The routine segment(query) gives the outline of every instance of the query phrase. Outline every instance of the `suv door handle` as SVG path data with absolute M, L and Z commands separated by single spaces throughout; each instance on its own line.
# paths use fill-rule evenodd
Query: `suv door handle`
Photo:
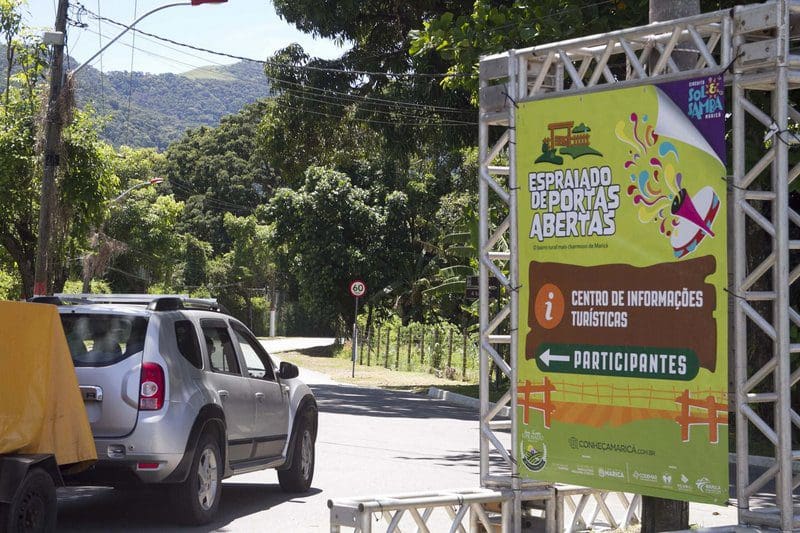
M 218 393 L 221 399 L 223 400 L 228 398 L 229 396 L 229 392 L 226 390 L 218 390 Z
M 265 394 L 260 392 L 256 392 L 258 393 L 255 393 L 255 397 L 258 401 L 263 402 L 265 398 Z

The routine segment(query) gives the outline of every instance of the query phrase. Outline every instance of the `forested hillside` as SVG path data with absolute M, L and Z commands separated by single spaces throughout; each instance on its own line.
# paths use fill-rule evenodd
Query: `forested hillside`
M 269 95 L 269 86 L 262 66 L 256 63 L 240 62 L 230 66 L 214 66 L 179 74 L 150 74 L 139 72 L 108 72 L 101 75 L 100 71 L 90 67 L 80 72 L 77 82 L 77 101 L 79 106 L 91 104 L 98 113 L 109 118 L 101 132 L 101 138 L 114 146 L 153 147 L 163 150 L 171 143 L 179 139 L 188 129 L 203 125 L 216 126 L 222 117 L 238 112 L 246 105 Z

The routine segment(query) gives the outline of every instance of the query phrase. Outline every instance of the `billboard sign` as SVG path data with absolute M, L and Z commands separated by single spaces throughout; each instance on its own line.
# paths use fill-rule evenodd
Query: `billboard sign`
M 518 258 L 520 279 L 518 351 L 518 427 L 522 474 L 526 477 L 671 498 L 724 504 L 728 497 L 728 471 L 727 268 L 727 243 L 723 79 L 719 76 L 521 103 L 517 109 L 516 132 Z

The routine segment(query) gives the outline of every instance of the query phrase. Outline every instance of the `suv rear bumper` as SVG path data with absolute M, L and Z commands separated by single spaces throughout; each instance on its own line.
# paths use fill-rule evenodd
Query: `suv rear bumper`
M 97 464 L 83 475 L 77 476 L 89 483 L 93 477 L 97 477 L 97 484 L 106 484 L 117 485 L 119 480 L 125 480 L 144 483 L 162 483 L 177 468 L 188 449 L 187 443 L 198 409 L 190 404 L 179 402 L 169 402 L 161 411 L 140 411 L 135 429 L 128 436 L 117 438 L 98 437 L 94 439 L 98 458 Z
M 153 455 L 140 454 L 135 456 L 113 459 L 100 459 L 88 469 L 78 474 L 65 476 L 65 482 L 70 485 L 122 486 L 132 486 L 155 483 L 162 483 L 178 465 L 183 455 L 167 455 L 163 454 Z M 158 467 L 154 469 L 139 469 L 139 463 L 157 463 Z

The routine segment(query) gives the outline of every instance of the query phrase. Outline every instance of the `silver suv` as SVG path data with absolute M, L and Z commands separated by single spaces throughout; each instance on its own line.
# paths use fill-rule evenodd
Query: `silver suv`
M 176 296 L 132 295 L 57 295 L 50 303 L 57 303 L 94 436 L 99 462 L 74 482 L 118 486 L 130 483 L 169 484 L 184 522 L 192 524 L 209 523 L 218 509 L 223 477 L 268 468 L 277 468 L 280 486 L 287 492 L 305 492 L 313 479 L 318 412 L 316 401 L 310 389 L 298 379 L 298 367 L 284 361 L 277 367 L 262 345 L 244 325 L 224 312 L 215 301 Z

